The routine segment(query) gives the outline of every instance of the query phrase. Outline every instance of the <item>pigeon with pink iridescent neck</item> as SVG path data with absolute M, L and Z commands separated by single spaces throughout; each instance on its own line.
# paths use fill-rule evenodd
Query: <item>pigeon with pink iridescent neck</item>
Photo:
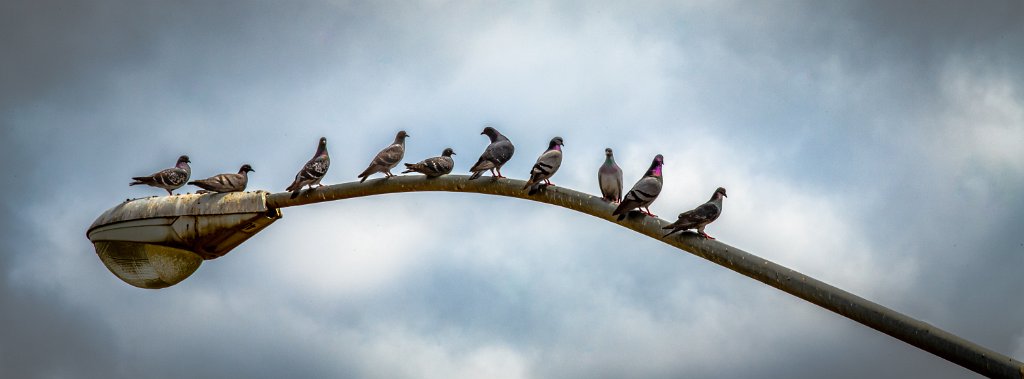
M 613 212 L 613 215 L 619 215 L 618 220 L 622 222 L 628 212 L 634 209 L 638 209 L 644 214 L 653 217 L 658 217 L 651 213 L 648 207 L 654 202 L 662 190 L 663 180 L 662 176 L 663 156 L 659 154 L 653 159 L 650 167 L 645 174 L 631 189 L 623 198 L 621 202 Z
M 529 188 L 528 195 L 535 195 L 543 188 L 552 185 L 549 179 L 556 173 L 559 168 L 562 161 L 562 155 L 561 148 L 563 145 L 563 141 L 561 137 L 554 137 L 549 143 L 548 149 L 539 157 L 531 170 L 530 177 L 522 189 Z
M 134 181 L 129 184 L 131 186 L 143 184 L 159 188 L 165 189 L 169 195 L 173 195 L 172 191 L 185 185 L 188 181 L 191 173 L 190 160 L 187 155 L 183 155 L 178 158 L 175 167 L 165 169 L 153 174 L 149 176 L 133 177 Z

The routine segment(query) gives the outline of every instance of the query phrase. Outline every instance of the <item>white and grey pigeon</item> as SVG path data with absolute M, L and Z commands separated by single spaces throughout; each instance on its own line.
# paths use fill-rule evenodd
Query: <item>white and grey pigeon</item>
M 558 170 L 562 161 L 562 155 L 561 148 L 563 145 L 563 138 L 555 136 L 549 143 L 548 149 L 542 153 L 531 170 L 530 176 L 523 189 L 529 188 L 528 195 L 534 195 L 540 191 L 543 186 L 552 185 L 549 180 Z
M 714 221 L 721 215 L 723 208 L 723 198 L 727 197 L 725 188 L 719 187 L 713 194 L 710 200 L 703 204 L 692 210 L 681 213 L 676 221 L 662 228 L 672 230 L 663 237 L 667 237 L 674 233 L 691 229 L 696 229 L 699 235 L 707 239 L 715 239 L 704 232 L 704 228 L 709 224 Z
M 658 154 L 652 162 L 650 167 L 645 174 L 632 188 L 625 196 L 617 208 L 613 211 L 613 215 L 619 215 L 618 220 L 623 220 L 628 212 L 633 209 L 639 208 L 642 213 L 652 217 L 658 217 L 651 213 L 648 207 L 654 202 L 662 190 L 663 180 L 662 176 L 663 156 Z
M 492 127 L 489 126 L 484 128 L 481 134 L 488 136 L 491 142 L 485 149 L 476 163 L 471 167 L 470 172 L 474 172 L 468 180 L 473 180 L 479 178 L 484 171 L 490 170 L 493 176 L 499 178 L 504 178 L 501 174 L 500 169 L 506 162 L 510 160 L 514 153 L 514 146 L 510 140 Z
M 454 162 L 451 156 L 456 154 L 452 148 L 445 148 L 441 156 L 428 158 L 415 164 L 405 163 L 407 169 L 401 173 L 417 172 L 422 173 L 431 178 L 437 177 L 448 174 L 453 170 Z
M 321 181 L 329 169 L 330 163 L 330 159 L 327 148 L 327 141 L 325 137 L 321 137 L 319 141 L 318 147 L 314 155 L 303 167 L 296 175 L 294 181 L 286 190 L 292 192 L 291 199 L 298 196 L 303 186 L 307 186 L 311 189 L 314 184 L 318 186 L 322 186 Z
M 178 158 L 175 167 L 164 169 L 149 176 L 133 177 L 134 181 L 129 184 L 131 186 L 143 184 L 164 189 L 168 192 L 169 195 L 173 195 L 172 191 L 185 185 L 188 181 L 191 173 L 190 160 L 187 155 L 183 155 Z
M 220 174 L 204 179 L 189 182 L 188 184 L 204 189 L 196 193 L 207 193 L 212 192 L 216 193 L 237 192 L 244 191 L 247 185 L 247 172 L 255 172 L 249 164 L 243 164 L 237 173 L 228 173 Z
M 375 173 L 383 173 L 389 178 L 394 175 L 389 171 L 400 163 L 404 157 L 405 147 L 405 139 L 410 136 L 403 130 L 397 133 L 393 143 L 377 153 L 367 168 L 360 174 L 357 177 L 361 178 L 360 182 L 364 182 L 369 176 Z
M 603 199 L 617 204 L 621 202 L 622 196 L 623 174 L 621 168 L 614 162 L 613 152 L 611 148 L 606 148 L 605 151 L 606 158 L 604 163 L 600 167 L 598 173 L 598 181 Z

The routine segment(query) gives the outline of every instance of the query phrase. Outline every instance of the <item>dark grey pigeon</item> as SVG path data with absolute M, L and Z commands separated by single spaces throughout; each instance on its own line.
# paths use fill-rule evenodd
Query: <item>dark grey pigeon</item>
M 614 162 L 613 152 L 611 148 L 605 148 L 606 159 L 599 169 L 598 176 L 598 180 L 603 199 L 616 203 L 620 203 L 622 198 L 622 190 L 623 176 L 622 171 L 618 165 Z
M 327 148 L 327 139 L 321 136 L 318 147 L 314 155 L 303 167 L 297 174 L 292 184 L 285 190 L 292 191 L 291 199 L 298 196 L 303 186 L 307 186 L 311 189 L 314 184 L 318 186 L 322 186 L 321 181 L 329 169 L 330 164 L 330 160 Z
M 364 182 L 370 175 L 380 172 L 385 174 L 388 179 L 394 175 L 389 171 L 404 159 L 405 145 L 405 138 L 410 137 L 404 130 L 398 132 L 393 143 L 377 153 L 367 168 L 360 174 L 357 177 L 361 178 L 360 182 Z
M 183 155 L 178 158 L 175 167 L 162 170 L 149 176 L 137 177 L 133 177 L 134 182 L 130 182 L 130 186 L 142 184 L 165 189 L 169 195 L 173 195 L 172 191 L 181 187 L 187 183 L 191 174 L 190 161 L 188 155 Z
M 404 163 L 407 169 L 401 173 L 417 172 L 425 174 L 428 177 L 438 177 L 450 173 L 454 166 L 454 162 L 451 156 L 456 154 L 451 148 L 447 148 L 443 151 L 441 156 L 428 158 L 415 164 Z
M 663 180 L 662 175 L 663 157 L 659 153 L 652 162 L 650 167 L 645 174 L 632 188 L 625 196 L 617 208 L 613 211 L 613 215 L 619 215 L 618 221 L 625 219 L 627 212 L 633 209 L 639 208 L 642 213 L 652 217 L 658 217 L 651 213 L 648 207 L 656 200 L 662 189 Z
M 469 180 L 478 179 L 484 171 L 490 170 L 493 176 L 499 178 L 504 178 L 501 174 L 500 169 L 506 162 L 510 160 L 514 153 L 514 146 L 509 139 L 492 127 L 489 126 L 484 128 L 481 134 L 488 136 L 491 142 L 485 149 L 476 164 L 474 164 L 470 170 L 474 174 L 470 176 Z
M 706 234 L 704 230 L 707 225 L 714 221 L 721 215 L 723 208 L 723 198 L 727 197 L 725 188 L 719 187 L 713 194 L 710 200 L 694 209 L 679 214 L 677 221 L 662 228 L 672 230 L 663 237 L 667 237 L 674 233 L 691 229 L 696 229 L 699 235 L 707 239 L 715 239 Z
M 542 186 L 552 185 L 549 180 L 558 170 L 562 161 L 562 155 L 561 148 L 563 145 L 563 141 L 561 137 L 554 137 L 549 143 L 548 149 L 540 155 L 532 169 L 530 176 L 523 189 L 529 188 L 528 195 L 534 195 L 539 192 Z
M 196 191 L 199 193 L 216 192 L 214 193 L 237 192 L 244 191 L 247 185 L 247 172 L 255 172 L 249 164 L 243 164 L 240 168 L 237 174 L 227 173 L 221 174 L 205 179 L 189 182 L 188 184 L 203 188 L 203 191 Z

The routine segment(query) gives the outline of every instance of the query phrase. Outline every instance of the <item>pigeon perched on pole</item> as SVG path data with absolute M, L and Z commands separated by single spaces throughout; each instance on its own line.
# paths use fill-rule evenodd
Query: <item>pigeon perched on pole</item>
M 314 184 L 318 186 L 322 186 L 321 181 L 329 169 L 330 163 L 330 159 L 327 148 L 327 139 L 321 136 L 318 147 L 314 155 L 303 167 L 296 175 L 294 181 L 286 190 L 292 192 L 291 199 L 298 196 L 303 186 L 307 186 L 311 189 Z
M 534 195 L 539 192 L 542 186 L 551 185 L 550 179 L 558 170 L 562 161 L 562 155 L 561 148 L 564 144 L 562 138 L 555 136 L 549 143 L 548 149 L 542 153 L 531 170 L 530 177 L 522 189 L 529 188 L 528 195 Z
M 196 193 L 216 192 L 214 193 L 237 192 L 244 191 L 247 185 L 247 172 L 255 172 L 249 164 L 243 164 L 240 168 L 237 174 L 227 173 L 216 175 L 209 178 L 187 183 L 204 189 Z
M 401 173 L 417 172 L 422 173 L 431 178 L 438 177 L 450 173 L 454 166 L 454 162 L 451 156 L 456 154 L 451 148 L 447 148 L 443 151 L 441 156 L 428 158 L 415 164 L 405 163 L 407 169 Z
M 623 175 L 621 170 L 614 160 L 612 148 L 606 148 L 605 151 L 606 158 L 604 163 L 600 167 L 598 173 L 598 182 L 604 200 L 613 202 L 617 204 L 621 202 L 622 196 Z
M 172 191 L 181 187 L 187 183 L 191 174 L 190 161 L 188 155 L 183 155 L 178 158 L 175 167 L 162 170 L 149 176 L 133 177 L 134 182 L 128 184 L 131 186 L 142 184 L 165 189 L 169 195 L 173 195 Z
M 484 128 L 481 134 L 488 136 L 491 142 L 485 149 L 476 164 L 474 164 L 470 170 L 474 174 L 470 176 L 469 180 L 473 180 L 479 178 L 485 170 L 490 170 L 493 176 L 499 178 L 504 178 L 501 174 L 500 169 L 506 162 L 510 160 L 514 153 L 514 146 L 510 140 L 492 127 L 489 126 Z
M 710 200 L 703 204 L 692 210 L 681 213 L 676 221 L 662 228 L 672 230 L 663 237 L 667 237 L 673 233 L 690 229 L 696 229 L 699 235 L 707 239 L 715 239 L 704 232 L 704 228 L 709 224 L 714 221 L 721 215 L 723 208 L 723 198 L 727 197 L 725 188 L 719 187 L 713 194 Z
M 367 168 L 360 174 L 357 177 L 361 178 L 360 182 L 363 182 L 371 175 L 378 172 L 383 173 L 389 178 L 394 175 L 389 171 L 404 159 L 405 145 L 405 139 L 410 136 L 403 130 L 397 133 L 393 143 L 377 153 Z
M 662 176 L 663 156 L 658 154 L 652 162 L 650 167 L 645 174 L 632 188 L 625 196 L 617 208 L 613 211 L 613 215 L 619 215 L 618 220 L 622 221 L 630 210 L 637 208 L 643 213 L 652 217 L 658 217 L 651 213 L 648 207 L 656 200 L 662 189 L 663 180 Z

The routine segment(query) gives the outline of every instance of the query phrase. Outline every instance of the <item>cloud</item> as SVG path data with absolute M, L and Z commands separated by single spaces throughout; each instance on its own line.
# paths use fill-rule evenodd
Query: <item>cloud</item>
M 168 167 L 183 152 L 192 155 L 195 177 L 231 171 L 243 162 L 255 165 L 251 188 L 280 191 L 313 151 L 317 137 L 328 136 L 334 161 L 326 183 L 349 182 L 400 128 L 410 131 L 408 162 L 435 155 L 448 145 L 456 149 L 456 171 L 464 172 L 487 143 L 478 132 L 491 122 L 516 142 L 517 154 L 504 173 L 521 178 L 554 134 L 566 138 L 566 160 L 554 183 L 593 193 L 604 147 L 613 147 L 630 186 L 658 152 L 666 155 L 666 190 L 652 208 L 665 219 L 705 201 L 718 185 L 730 189 L 723 216 L 708 232 L 728 243 L 927 321 L 999 351 L 1022 355 L 1019 323 L 1024 307 L 1006 303 L 1004 295 L 1024 286 L 1020 274 L 1020 149 L 1022 117 L 1019 4 L 1012 2 L 908 9 L 899 4 L 595 3 L 483 5 L 437 2 L 410 4 L 182 4 L 33 2 L 0 4 L 0 39 L 20 52 L 5 62 L 0 79 L 0 166 L 9 179 L 1 182 L 0 302 L 6 327 L 0 342 L 0 372 L 11 377 L 86 374 L 97 376 L 594 377 L 769 377 L 962 376 L 966 370 L 739 275 L 601 220 L 515 199 L 463 194 L 398 194 L 291 209 L 276 223 L 225 257 L 205 263 L 192 278 L 166 290 L 144 291 L 122 284 L 100 265 L 83 234 L 96 214 L 128 197 L 158 195 L 155 189 L 125 186 L 128 177 Z

